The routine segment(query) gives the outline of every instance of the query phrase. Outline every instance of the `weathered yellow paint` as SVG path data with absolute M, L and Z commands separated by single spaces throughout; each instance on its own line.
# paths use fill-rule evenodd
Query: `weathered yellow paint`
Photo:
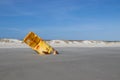
M 47 43 L 45 42 L 47 41 L 45 41 L 37 35 L 35 33 L 31 32 L 29 32 L 26 36 L 23 41 L 28 45 L 39 54 L 46 54 L 44 53 L 49 54 L 51 54 L 53 52 L 54 48 L 53 48 Z

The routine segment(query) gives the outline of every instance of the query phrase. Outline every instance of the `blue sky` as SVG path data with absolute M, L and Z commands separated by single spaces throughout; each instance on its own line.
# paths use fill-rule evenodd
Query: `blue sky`
M 44 39 L 54 39 L 73 40 L 120 40 L 120 0 L 0 0 L 0 38 L 12 38 L 23 39 L 28 32 L 31 31 L 35 32 L 37 34 Z

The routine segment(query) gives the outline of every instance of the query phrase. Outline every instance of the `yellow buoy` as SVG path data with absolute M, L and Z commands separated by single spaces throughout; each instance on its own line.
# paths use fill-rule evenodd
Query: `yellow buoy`
M 45 41 L 33 32 L 29 32 L 25 37 L 23 41 L 34 50 L 39 54 L 49 54 L 53 53 L 54 54 L 58 54 L 58 52 L 52 47 L 47 43 L 45 42 L 47 41 Z

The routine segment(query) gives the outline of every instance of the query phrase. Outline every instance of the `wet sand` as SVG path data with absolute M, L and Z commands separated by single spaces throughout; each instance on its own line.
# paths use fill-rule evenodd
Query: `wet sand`
M 55 55 L 51 55 L 41 56 L 37 54 L 32 50 L 28 48 L 1 48 L 0 51 L 0 80 L 120 80 L 120 48 L 67 48 L 63 47 L 65 48 L 56 48 L 60 53 L 61 54 L 54 56 Z

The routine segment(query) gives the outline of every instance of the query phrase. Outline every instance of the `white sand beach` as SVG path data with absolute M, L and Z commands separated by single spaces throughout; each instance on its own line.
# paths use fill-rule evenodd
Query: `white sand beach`
M 69 41 L 57 40 L 47 41 L 48 43 L 57 49 L 60 54 L 58 55 L 39 55 L 30 48 L 25 44 L 22 41 L 13 39 L 1 39 L 0 42 L 0 80 L 120 80 L 120 43 L 118 42 L 114 42 L 94 41 Z
M 29 48 L 0 48 L 0 80 L 120 80 L 120 49 L 118 48 L 113 47 L 99 48 L 91 48 L 73 47 L 57 47 L 56 49 L 58 50 L 60 54 L 55 56 L 56 55 L 47 55 L 41 56 L 37 54 L 32 50 Z

